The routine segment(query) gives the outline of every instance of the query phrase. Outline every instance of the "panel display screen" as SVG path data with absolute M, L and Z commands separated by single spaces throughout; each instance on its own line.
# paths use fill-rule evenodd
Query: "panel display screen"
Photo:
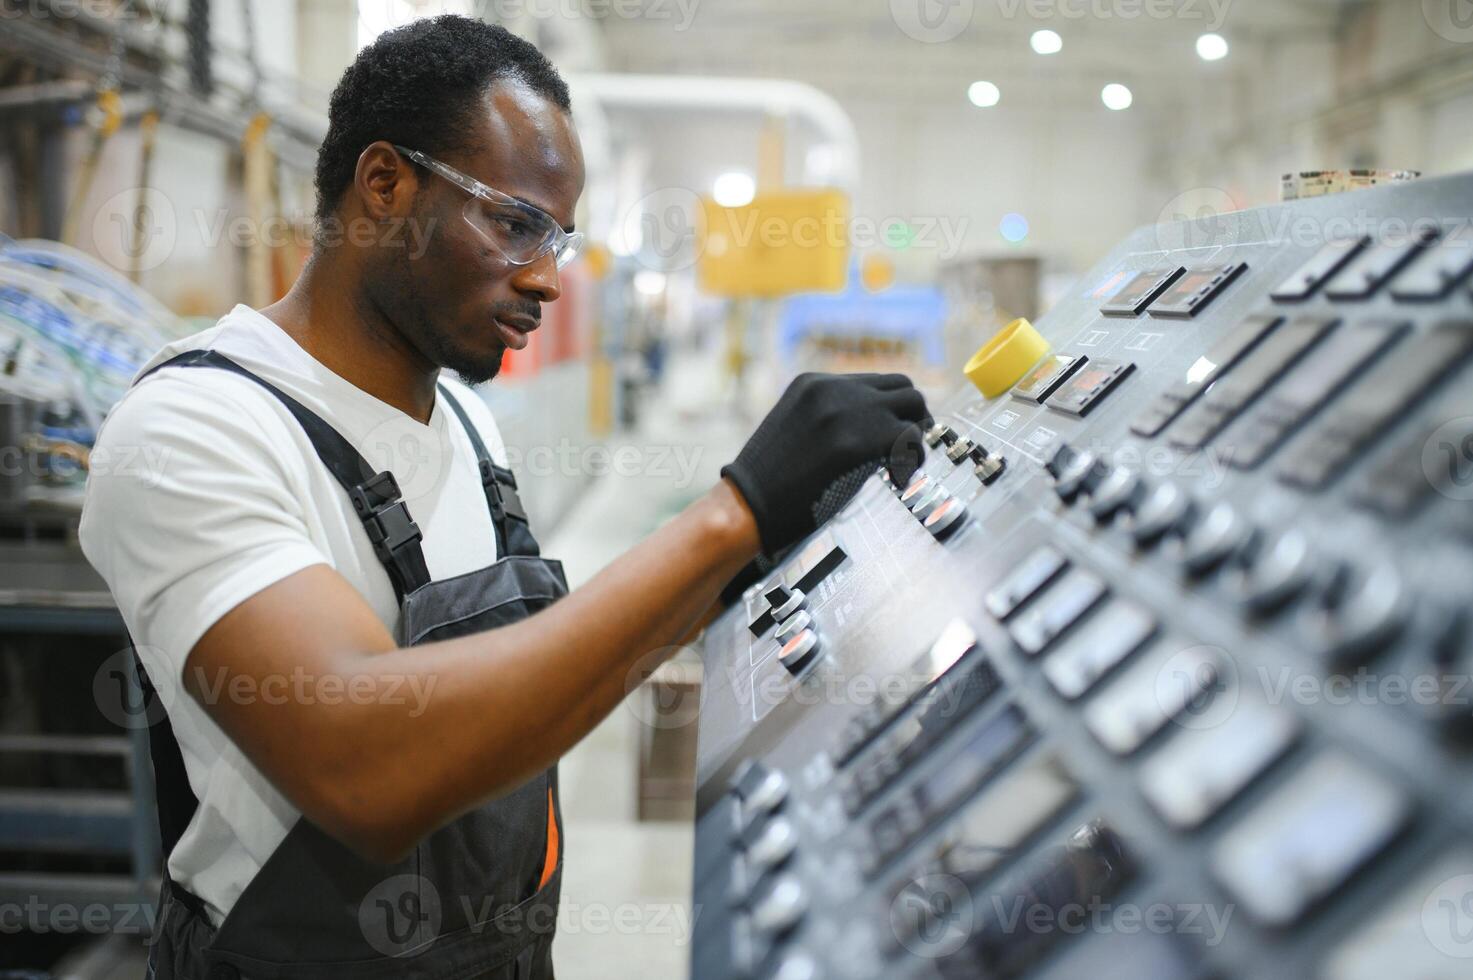
M 1185 272 L 1183 267 L 1178 266 L 1168 269 L 1149 270 L 1138 273 L 1107 302 L 1100 307 L 1101 314 L 1108 317 L 1134 317 L 1139 315 L 1148 305 Z
M 1149 305 L 1148 313 L 1153 317 L 1188 318 L 1195 316 L 1219 295 L 1228 285 L 1248 269 L 1246 263 L 1234 263 L 1228 265 L 1203 269 L 1190 269 Z

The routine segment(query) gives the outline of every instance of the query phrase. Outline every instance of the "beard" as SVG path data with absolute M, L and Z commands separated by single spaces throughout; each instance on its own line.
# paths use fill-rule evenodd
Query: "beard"
M 465 384 L 472 387 L 492 381 L 500 372 L 506 351 L 506 347 L 498 342 L 494 354 L 490 355 L 480 352 L 471 352 L 446 342 L 443 335 L 432 331 L 430 335 L 436 348 L 434 362 L 443 368 L 451 371 Z
M 370 276 L 366 284 L 369 300 L 393 326 L 396 332 L 418 350 L 423 357 L 438 367 L 452 372 L 467 385 L 476 386 L 494 379 L 500 373 L 507 347 L 496 337 L 494 324 L 459 326 L 453 311 L 439 308 L 429 300 L 440 290 L 432 286 L 427 287 L 418 274 L 427 264 L 412 261 L 404 249 L 374 275 Z M 499 302 L 492 307 L 489 318 L 504 314 L 539 315 L 539 305 Z

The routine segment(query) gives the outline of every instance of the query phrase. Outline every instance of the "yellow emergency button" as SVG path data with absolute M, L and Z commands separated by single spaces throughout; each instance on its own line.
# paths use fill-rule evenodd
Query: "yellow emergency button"
M 964 373 L 986 398 L 993 398 L 1007 391 L 1050 350 L 1050 346 L 1025 317 L 1011 322 L 985 343 L 966 364 Z

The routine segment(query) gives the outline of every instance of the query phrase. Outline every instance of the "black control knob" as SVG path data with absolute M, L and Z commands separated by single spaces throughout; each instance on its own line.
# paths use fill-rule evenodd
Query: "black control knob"
M 1303 591 L 1309 583 L 1315 567 L 1314 554 L 1307 535 L 1297 530 L 1290 530 L 1245 551 L 1236 590 L 1247 609 L 1256 615 L 1267 615 L 1285 606 Z
M 805 605 L 806 598 L 803 592 L 795 588 L 790 590 L 781 584 L 777 584 L 767 590 L 765 596 L 771 608 L 774 619 L 780 622 Z
M 1111 471 L 1092 492 L 1089 508 L 1091 514 L 1097 522 L 1106 523 L 1118 512 L 1133 513 L 1147 492 L 1147 486 L 1140 475 L 1127 467 L 1121 466 Z
M 778 816 L 767 822 L 746 849 L 746 859 L 755 879 L 762 873 L 781 865 L 793 854 L 798 842 L 798 832 L 791 820 Z
M 1071 468 L 1074 463 L 1081 454 L 1067 443 L 1060 443 L 1045 464 L 1045 468 L 1052 478 L 1057 482 L 1065 471 Z
M 751 761 L 739 770 L 732 782 L 732 791 L 741 802 L 731 828 L 733 839 L 744 844 L 754 839 L 760 832 L 760 825 L 783 806 L 790 792 L 790 781 L 781 771 L 775 770 L 758 761 Z
M 1159 485 L 1147 494 L 1137 509 L 1131 528 L 1131 533 L 1138 545 L 1144 547 L 1153 544 L 1168 534 L 1178 533 L 1189 523 L 1195 514 L 1196 506 L 1190 495 L 1175 483 L 1167 482 Z
M 927 429 L 924 435 L 924 440 L 928 447 L 934 448 L 938 446 L 943 440 L 950 429 L 942 423 L 936 423 Z
M 776 801 L 765 808 L 771 811 L 786 794 L 787 786 L 786 777 L 780 772 L 772 769 L 760 761 L 750 760 L 740 767 L 731 780 L 731 790 L 745 804 L 752 804 L 755 800 Z
M 989 485 L 1001 476 L 1006 468 L 1006 459 L 1002 456 L 990 453 L 980 445 L 975 445 L 968 455 L 974 465 L 974 472 L 977 478 L 984 486 Z
M 808 897 L 805 889 L 797 877 L 791 874 L 784 874 L 776 879 L 764 895 L 756 901 L 752 911 L 752 925 L 761 933 L 776 935 L 789 931 L 803 918 L 808 906 Z
M 1381 563 L 1364 572 L 1359 572 L 1343 562 L 1332 571 L 1320 595 L 1318 606 L 1308 613 L 1310 636 L 1324 657 L 1335 667 L 1344 667 L 1369 657 L 1387 644 L 1401 631 L 1406 619 L 1408 603 L 1405 585 L 1398 570 L 1388 563 Z
M 948 460 L 956 465 L 968 457 L 976 446 L 973 442 L 965 438 L 960 438 L 949 444 L 946 454 Z
M 1104 480 L 1109 474 L 1110 470 L 1108 465 L 1089 452 L 1074 452 L 1055 474 L 1055 493 L 1066 503 L 1072 502 L 1078 495 L 1092 493 Z M 1054 472 L 1054 468 L 1050 466 L 1050 473 Z
M 1230 503 L 1222 502 L 1211 508 L 1184 539 L 1181 560 L 1186 570 L 1193 575 L 1205 575 L 1251 543 L 1257 531 Z

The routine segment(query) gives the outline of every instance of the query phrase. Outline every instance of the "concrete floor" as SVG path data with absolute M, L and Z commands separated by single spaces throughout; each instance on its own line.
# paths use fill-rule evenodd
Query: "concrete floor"
M 563 907 L 553 956 L 560 980 L 635 976 L 644 980 L 678 980 L 688 975 L 692 830 L 688 822 L 637 822 L 636 817 L 637 749 L 641 722 L 626 702 L 580 744 L 559 765 L 566 837 Z M 715 363 L 704 359 L 682 359 L 670 366 L 662 392 L 647 404 L 638 431 L 609 440 L 611 447 L 630 446 L 639 450 L 649 472 L 601 478 L 546 543 L 543 554 L 563 560 L 574 588 L 717 482 L 721 466 L 733 459 L 750 427 L 724 401 Z M 683 478 L 676 462 L 684 458 L 690 475 Z

